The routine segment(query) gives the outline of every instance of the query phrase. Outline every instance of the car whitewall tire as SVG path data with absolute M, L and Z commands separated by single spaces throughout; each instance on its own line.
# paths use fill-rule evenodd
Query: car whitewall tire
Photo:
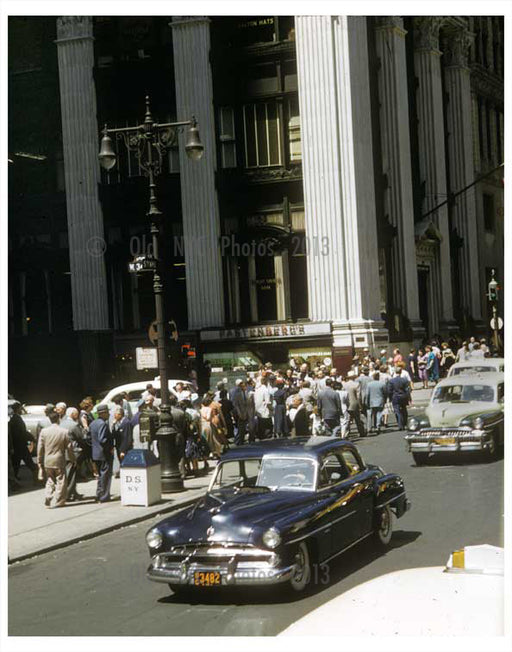
M 289 583 L 292 589 L 297 592 L 302 592 L 307 586 L 310 580 L 311 574 L 311 565 L 309 551 L 305 542 L 301 542 L 298 546 L 294 561 L 296 566 L 294 573 Z
M 375 536 L 378 542 L 382 546 L 388 546 L 391 540 L 393 531 L 392 516 L 391 510 L 389 506 L 385 506 L 377 511 L 376 518 L 377 523 L 376 525 Z

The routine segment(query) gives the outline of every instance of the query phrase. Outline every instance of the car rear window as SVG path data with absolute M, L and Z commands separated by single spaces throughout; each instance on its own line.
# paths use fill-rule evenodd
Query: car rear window
M 458 367 L 453 369 L 453 376 L 462 374 L 463 375 L 480 373 L 491 372 L 496 372 L 496 367 L 490 366 L 472 366 L 470 367 Z

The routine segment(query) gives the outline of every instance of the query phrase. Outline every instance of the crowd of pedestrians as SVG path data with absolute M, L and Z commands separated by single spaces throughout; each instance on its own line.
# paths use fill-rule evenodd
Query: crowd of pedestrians
M 405 429 L 415 383 L 421 382 L 423 388 L 433 387 L 455 362 L 481 358 L 492 354 L 485 340 L 472 337 L 461 344 L 434 340 L 417 350 L 411 348 L 406 356 L 395 348 L 390 356 L 385 348 L 377 355 L 371 355 L 368 349 L 353 358 L 351 366 L 344 374 L 320 362 L 314 366 L 292 360 L 286 369 L 274 368 L 270 362 L 236 380 L 232 388 L 221 382 L 201 396 L 195 382 L 189 385 L 178 382 L 169 392 L 169 403 L 181 455 L 180 472 L 183 478 L 205 472 L 209 469 L 208 460 L 218 458 L 228 447 L 270 438 L 325 435 L 349 438 L 353 436 L 366 437 L 391 426 L 389 419 L 393 414 L 399 431 Z M 46 481 L 45 505 L 58 507 L 84 498 L 77 490 L 77 481 L 97 478 L 96 502 L 109 502 L 111 481 L 130 448 L 151 448 L 158 456 L 158 443 L 145 440 L 141 432 L 141 414 L 159 414 L 161 402 L 153 385 L 149 383 L 133 411 L 126 394 L 118 394 L 110 404 L 95 404 L 91 396 L 85 397 L 77 409 L 62 402 L 46 405 L 45 416 L 37 423 L 36 438 L 25 427 L 19 402 L 11 405 L 12 416 L 9 422 L 9 487 L 13 492 L 19 488 L 18 471 L 22 460 L 32 473 L 33 482 Z M 37 465 L 31 456 L 37 445 Z

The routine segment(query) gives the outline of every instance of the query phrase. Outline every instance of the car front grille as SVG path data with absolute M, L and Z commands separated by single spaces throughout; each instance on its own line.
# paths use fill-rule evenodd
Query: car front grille
M 276 560 L 275 553 L 250 546 L 235 544 L 199 543 L 195 544 L 191 543 L 183 546 L 177 546 L 158 554 L 160 565 L 164 566 L 185 563 L 204 566 L 227 566 L 234 561 L 238 568 L 245 566 L 274 565 Z
M 410 434 L 405 438 L 417 442 L 428 442 L 439 439 L 455 439 L 460 442 L 481 441 L 483 437 L 473 434 L 473 432 L 470 428 L 442 429 L 424 429 L 419 432 Z

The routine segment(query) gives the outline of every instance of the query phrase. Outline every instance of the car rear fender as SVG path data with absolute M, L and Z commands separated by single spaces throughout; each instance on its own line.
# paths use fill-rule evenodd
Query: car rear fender
M 402 478 L 395 474 L 387 474 L 376 480 L 375 485 L 376 496 L 375 497 L 375 508 L 379 509 L 387 505 L 392 509 L 399 519 L 408 509 L 408 502 L 406 498 L 405 488 Z

